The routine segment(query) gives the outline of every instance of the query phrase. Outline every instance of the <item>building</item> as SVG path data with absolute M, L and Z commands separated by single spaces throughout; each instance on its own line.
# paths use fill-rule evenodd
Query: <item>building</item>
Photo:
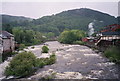
M 104 28 L 104 29 L 99 32 L 113 32 L 120 29 L 120 25 L 118 24 L 111 24 L 113 25 L 109 25 L 105 27 Z
M 0 38 L 2 43 L 0 44 L 2 44 L 1 47 L 3 52 L 9 52 L 14 51 L 15 46 L 14 42 L 15 44 L 14 37 L 14 36 L 8 32 L 6 31 L 0 31 Z
M 114 24 L 112 25 L 108 25 L 110 26 L 105 27 L 105 29 L 101 30 L 99 35 L 98 38 L 97 43 L 96 41 L 95 45 L 100 46 L 104 46 L 117 45 L 117 46 L 120 45 L 120 25 Z
M 99 39 L 95 44 L 95 45 L 102 46 L 115 45 L 119 45 L 120 43 L 120 32 L 103 32 L 100 37 Z

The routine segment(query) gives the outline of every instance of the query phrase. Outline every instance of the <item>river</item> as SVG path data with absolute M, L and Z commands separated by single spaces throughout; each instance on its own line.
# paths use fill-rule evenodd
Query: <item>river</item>
M 78 72 L 82 74 L 82 76 L 83 76 L 89 79 L 117 79 L 119 76 L 119 71 L 117 65 L 114 63 L 109 61 L 109 59 L 105 58 L 101 53 L 97 53 L 93 50 L 90 48 L 86 46 L 80 45 L 76 45 L 62 44 L 57 41 L 49 41 L 51 42 L 47 42 L 44 44 L 48 45 L 49 49 L 50 49 L 48 54 L 42 54 L 41 51 L 41 47 L 44 45 L 36 45 L 33 47 L 35 47 L 34 49 L 32 48 L 33 46 L 31 46 L 26 49 L 23 49 L 27 51 L 32 51 L 35 55 L 38 58 L 47 57 L 53 52 L 55 52 L 57 58 L 56 63 L 52 65 L 48 65 L 44 67 L 39 69 L 36 73 L 36 75 L 31 76 L 35 78 L 36 78 L 37 74 L 42 73 L 40 72 L 46 71 L 50 69 L 54 69 L 56 71 L 60 73 L 67 72 Z M 1 69 L 2 73 L 4 69 L 2 69 L 3 67 L 3 63 Z M 4 65 L 4 66 L 8 66 L 6 65 Z M 4 63 L 7 64 L 9 63 Z
M 52 65 L 46 66 L 43 68 L 38 70 L 37 73 L 39 73 L 43 71 L 46 71 L 50 69 L 54 69 L 56 71 L 61 73 L 66 72 L 79 72 L 85 77 L 91 79 L 115 79 L 119 77 L 119 73 L 117 65 L 114 63 L 109 61 L 109 59 L 105 58 L 101 53 L 97 53 L 90 48 L 86 46 L 80 45 L 76 45 L 62 44 L 56 41 L 50 41 L 52 42 L 48 42 L 44 43 L 47 44 L 50 49 L 50 52 L 54 51 L 57 57 L 57 59 L 56 63 Z M 38 52 L 36 51 L 35 51 L 36 53 Z M 39 53 L 38 53 L 39 55 L 41 54 Z

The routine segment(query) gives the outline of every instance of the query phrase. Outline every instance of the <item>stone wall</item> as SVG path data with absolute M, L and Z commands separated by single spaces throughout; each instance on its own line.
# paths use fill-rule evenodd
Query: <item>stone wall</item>
M 10 39 L 3 39 L 3 51 L 7 51 L 10 50 Z
M 3 50 L 4 52 L 9 51 L 14 51 L 15 46 L 14 43 L 14 37 L 12 37 L 8 39 L 3 39 Z

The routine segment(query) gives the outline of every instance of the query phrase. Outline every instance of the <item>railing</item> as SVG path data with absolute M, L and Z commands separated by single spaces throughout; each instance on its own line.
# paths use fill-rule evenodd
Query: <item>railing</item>
M 95 45 L 99 45 L 97 44 L 102 40 L 111 40 L 120 39 L 120 36 L 114 36 L 116 35 L 112 36 L 106 36 L 100 37 L 96 43 L 95 44 Z

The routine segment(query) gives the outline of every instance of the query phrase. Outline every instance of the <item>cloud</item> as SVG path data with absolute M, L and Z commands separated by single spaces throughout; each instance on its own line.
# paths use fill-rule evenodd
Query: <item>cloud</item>
M 107 13 L 114 16 L 118 16 L 118 3 L 116 2 L 37 2 L 33 1 L 35 2 L 2 2 L 2 7 L 1 11 L 3 11 L 0 13 L 5 14 L 17 16 L 24 16 L 34 18 L 38 18 L 44 16 L 55 14 L 60 13 L 60 12 L 73 9 L 88 8 L 99 11 L 106 13 Z

